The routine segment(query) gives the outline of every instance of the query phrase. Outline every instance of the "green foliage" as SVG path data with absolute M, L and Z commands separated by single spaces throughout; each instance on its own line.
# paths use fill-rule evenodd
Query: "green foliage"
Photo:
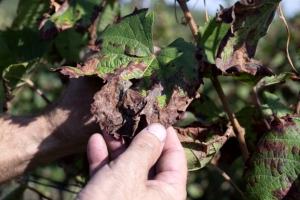
M 32 74 L 35 68 L 38 61 L 39 60 L 35 59 L 29 62 L 17 64 L 10 65 L 10 66 L 6 68 L 3 74 L 3 78 L 10 81 L 7 84 L 12 90 L 22 86 L 24 83 L 25 85 L 26 80 L 30 79 L 30 77 Z
M 87 33 L 83 34 L 77 32 L 73 27 L 62 32 L 55 38 L 54 43 L 60 56 L 68 60 L 71 60 L 77 62 L 81 62 L 84 56 L 88 42 L 88 35 Z
M 285 106 L 276 95 L 272 94 L 268 92 L 264 92 L 264 94 L 266 98 L 268 107 L 269 107 L 272 112 L 273 115 L 278 118 L 281 117 L 285 116 L 287 114 L 292 114 L 292 111 Z
M 210 132 L 206 137 L 206 139 L 199 142 L 194 141 L 186 142 L 182 142 L 182 145 L 186 154 L 188 163 L 187 161 L 188 169 L 189 171 L 193 171 L 198 170 L 204 167 L 211 162 L 214 157 L 224 144 L 228 138 L 226 135 L 221 137 Z
M 18 7 L 17 12 L 18 13 L 15 19 L 14 19 L 12 27 L 16 29 L 21 29 L 25 27 L 32 29 L 35 33 L 38 26 L 39 26 L 38 21 L 44 13 L 48 12 L 49 10 L 50 5 L 50 1 L 32 0 L 20 0 L 19 3 Z
M 51 37 L 58 32 L 72 27 L 82 27 L 87 29 L 97 17 L 99 12 L 103 8 L 100 5 L 102 4 L 102 0 L 87 0 L 83 1 L 75 0 L 66 5 L 62 5 L 63 8 L 51 16 L 47 22 L 45 24 L 42 30 L 42 36 L 43 38 L 47 38 Z
M 299 195 L 299 189 L 300 157 L 299 153 L 300 145 L 299 143 L 300 139 L 299 128 L 300 130 L 300 119 L 297 117 L 285 117 L 283 123 L 277 124 L 268 131 L 259 142 L 254 153 L 246 164 L 246 168 L 244 178 L 246 186 L 245 195 L 246 199 L 290 199 L 296 199 Z
M 199 32 L 198 47 L 204 50 L 203 51 L 202 53 L 204 57 L 204 60 L 212 64 L 215 64 L 216 57 L 219 49 L 221 40 L 222 40 L 230 29 L 231 25 L 229 24 L 223 23 L 219 23 L 216 21 L 217 17 L 213 17 L 215 18 L 210 18 L 208 22 L 205 23 L 204 27 L 199 27 Z
M 265 77 L 263 81 L 262 81 L 257 85 L 258 87 L 269 86 L 276 84 L 284 83 L 287 79 L 291 79 L 292 77 L 297 76 L 294 73 L 290 72 L 283 72 L 276 76 L 272 77 Z

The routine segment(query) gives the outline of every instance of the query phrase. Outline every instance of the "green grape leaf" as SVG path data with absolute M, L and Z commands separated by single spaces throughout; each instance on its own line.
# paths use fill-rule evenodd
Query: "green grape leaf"
M 249 200 L 266 199 L 298 199 L 300 192 L 299 193 L 300 174 L 300 120 L 299 116 L 287 116 L 282 118 L 281 122 L 276 124 L 262 137 L 257 146 L 256 150 L 247 161 L 245 164 L 244 178 L 245 186 L 244 198 Z
M 256 72 L 257 73 L 253 74 L 246 72 L 241 72 L 235 71 L 235 72 L 228 70 L 227 71 L 228 73 L 229 71 L 234 79 L 239 81 L 243 83 L 252 87 L 256 86 L 259 81 L 266 76 L 274 76 L 275 74 L 271 71 L 270 71 L 266 73 L 261 71 L 266 69 L 268 69 L 260 66 L 254 66 Z M 249 67 L 250 67 L 250 65 L 246 65 Z M 232 67 L 231 69 L 233 69 Z
M 199 32 L 198 47 L 202 49 L 201 53 L 205 61 L 211 63 L 211 64 L 215 64 L 216 57 L 220 44 L 221 41 L 230 29 L 230 24 L 223 23 L 219 23 L 216 21 L 217 17 L 216 17 L 208 19 L 208 23 L 207 21 L 204 26 L 199 28 Z
M 3 62 L 0 62 L 0 72 L 4 70 L 7 67 L 12 64 L 23 62 L 27 62 L 38 57 L 42 57 L 50 48 L 50 42 L 46 41 L 42 41 L 39 39 L 39 35 L 38 31 L 25 27 L 20 30 L 7 29 L 6 31 L 0 32 L 0 44 L 4 44 L 0 48 L 0 57 Z M 1 54 L 2 51 L 5 54 Z
M 78 62 L 82 61 L 83 58 L 86 50 L 86 47 L 88 43 L 88 37 L 87 33 L 85 34 L 78 33 L 74 28 L 70 28 L 58 34 L 54 41 L 57 51 L 62 57 L 69 60 L 70 61 Z
M 206 95 L 202 93 L 200 98 L 195 100 L 191 103 L 187 109 L 187 111 L 189 111 L 193 113 L 199 121 L 202 119 L 202 121 L 211 122 L 220 122 L 224 116 L 225 115 L 224 111 L 223 111 L 217 107 L 214 101 Z
M 118 0 L 108 0 L 102 12 L 102 13 L 99 18 L 97 28 L 98 26 L 98 34 L 104 30 L 108 24 L 112 23 L 118 19 L 120 14 L 120 5 Z
M 195 46 L 179 38 L 155 55 L 152 37 L 153 12 L 146 13 L 148 9 L 136 10 L 131 14 L 110 25 L 100 34 L 95 46 L 90 48 L 84 63 L 79 65 L 75 68 L 66 66 L 58 69 L 62 73 L 71 77 L 76 77 L 86 75 L 97 75 L 106 83 L 99 92 L 95 93 L 91 111 L 96 117 L 103 132 L 112 134 L 116 137 L 123 136 L 133 137 L 136 132 L 145 125 L 157 122 L 161 123 L 166 127 L 171 125 L 179 120 L 179 116 L 186 108 L 191 101 L 199 96 L 197 92 L 202 80 L 199 76 L 197 62 L 194 56 L 197 50 Z
M 267 128 L 260 114 L 257 106 L 252 105 L 250 106 L 246 106 L 234 114 L 242 127 L 245 128 L 245 138 L 247 143 L 247 147 L 249 151 L 249 152 L 253 152 L 255 150 L 256 146 L 257 143 L 262 136 L 267 130 Z M 271 120 L 272 114 L 272 110 L 267 106 L 269 105 L 263 104 L 265 105 L 261 105 L 261 107 L 265 118 L 269 123 Z
M 223 145 L 228 139 L 232 130 L 231 126 L 224 134 L 222 128 L 218 123 L 194 122 L 194 123 L 185 128 L 174 127 L 177 132 L 178 137 L 182 145 L 187 156 L 188 170 L 192 171 L 200 169 L 204 167 L 211 162 L 215 155 L 220 149 Z
M 20 0 L 19 3 L 17 11 L 17 16 L 14 20 L 12 26 L 12 28 L 21 29 L 25 27 L 37 30 L 38 25 L 40 24 L 38 22 L 43 14 L 49 11 L 50 3 L 50 1 L 32 0 Z
M 4 77 L 7 81 L 7 86 L 12 90 L 16 89 L 22 86 L 26 81 L 27 78 L 28 80 L 31 76 L 38 62 L 38 58 L 28 62 L 17 64 L 13 64 L 6 68 L 3 73 L 3 79 Z
M 286 80 L 287 79 L 292 79 L 297 76 L 293 73 L 291 72 L 284 72 L 278 75 L 279 76 L 269 77 L 265 77 L 262 82 L 261 80 L 260 83 L 256 86 L 259 87 L 268 86 L 276 84 L 284 83 Z
M 44 25 L 41 31 L 42 33 L 42 38 L 49 38 L 61 31 L 73 27 L 81 27 L 86 29 L 90 27 L 90 26 L 94 21 L 102 10 L 103 9 L 102 0 L 87 0 L 83 1 L 77 0 L 72 1 L 67 1 L 59 8 L 57 12 L 52 15 Z
M 8 29 L 5 31 L 0 31 L 0 70 L 1 78 L 4 70 L 13 64 L 20 63 L 29 62 L 34 59 L 40 58 L 49 50 L 50 46 L 50 42 L 46 41 L 40 41 L 38 32 L 24 26 L 21 30 Z M 11 91 L 5 80 L 1 79 L 0 92 L 0 111 L 6 111 L 7 109 L 6 102 L 12 99 Z
M 264 1 L 239 1 L 233 6 L 220 11 L 219 10 L 217 21 L 227 23 L 233 23 L 231 28 L 221 42 L 221 45 L 216 58 L 216 66 L 223 72 L 231 74 L 237 74 L 244 72 L 253 76 L 257 76 L 261 77 L 274 75 L 274 73 L 269 69 L 263 66 L 259 62 L 252 59 L 255 55 L 257 44 L 261 37 L 265 36 L 272 21 L 278 5 L 282 0 L 266 0 Z
M 291 110 L 280 101 L 280 98 L 279 98 L 275 95 L 268 92 L 264 92 L 264 94 L 266 98 L 268 107 L 271 109 L 273 115 L 278 118 L 285 116 L 288 114 L 292 114 L 292 110 Z

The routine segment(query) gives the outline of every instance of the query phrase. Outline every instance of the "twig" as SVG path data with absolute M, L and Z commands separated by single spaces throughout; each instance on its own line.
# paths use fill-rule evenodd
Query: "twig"
M 290 57 L 289 50 L 288 50 L 290 39 L 290 31 L 288 25 L 284 16 L 283 11 L 282 13 L 281 2 L 278 7 L 278 13 L 279 19 L 280 17 L 283 21 L 286 27 L 287 33 L 287 38 L 286 49 L 287 57 L 289 61 L 292 68 L 297 75 L 299 75 L 299 73 L 295 67 Z
M 295 107 L 294 114 L 295 114 L 299 115 L 300 113 L 300 93 L 299 91 L 297 102 Z
M 29 189 L 33 191 L 39 195 L 39 196 L 45 198 L 43 199 L 51 200 L 53 199 L 46 196 L 34 188 L 33 188 L 29 186 L 27 186 L 27 189 Z
M 198 29 L 196 24 L 192 16 L 192 15 L 189 10 L 186 3 L 186 0 L 177 0 L 177 1 L 179 4 L 181 8 L 184 13 L 184 15 L 189 26 L 196 41 L 197 41 L 198 35 Z
M 206 0 L 204 0 L 204 7 L 205 13 L 206 21 L 207 23 L 209 19 L 208 14 L 208 13 L 206 5 Z
M 35 178 L 44 179 L 49 181 L 55 184 L 61 184 L 63 183 L 50 179 L 51 178 L 41 176 L 36 174 L 31 174 L 31 176 Z M 73 186 L 77 187 L 82 188 L 82 185 L 75 184 L 71 183 L 68 183 L 67 186 Z
M 234 188 L 242 197 L 243 198 L 244 198 L 244 194 L 243 193 L 238 187 L 225 172 L 218 167 L 211 163 L 209 163 L 208 166 L 212 168 L 218 172 L 218 173 L 224 177 L 224 179 L 228 181 Z
M 218 80 L 217 77 L 212 77 L 211 80 L 217 92 L 226 112 L 234 129 L 242 154 L 244 158 L 246 161 L 249 155 L 244 136 L 244 132 L 242 127 L 240 125 L 230 107 L 226 97 Z M 198 31 L 197 26 L 188 8 L 185 0 L 177 0 L 180 5 L 181 9 L 182 9 L 188 24 L 191 30 L 196 41 L 197 41 L 198 35 Z
M 179 23 L 177 15 L 176 2 L 178 0 L 174 0 L 174 11 L 176 22 L 177 23 Z
M 271 128 L 264 115 L 262 109 L 260 101 L 258 95 L 256 86 L 254 87 L 253 88 L 253 92 L 255 96 L 256 103 L 260 114 L 268 130 Z
M 28 182 L 31 182 L 45 186 L 54 188 L 60 190 L 66 191 L 72 193 L 77 194 L 77 192 L 72 191 L 68 189 L 59 187 L 54 185 L 42 183 L 34 180 L 28 180 Z
M 245 140 L 244 135 L 244 131 L 242 127 L 240 125 L 231 109 L 231 108 L 225 95 L 219 82 L 217 78 L 217 77 L 212 76 L 214 77 L 211 77 L 211 80 L 216 90 L 223 105 L 225 110 L 234 129 L 235 133 L 237 137 L 238 142 L 244 158 L 246 161 L 249 155 Z
M 39 95 L 45 100 L 47 104 L 51 104 L 51 102 L 40 89 L 38 89 L 35 85 L 30 79 L 27 79 L 23 81 L 27 83 L 25 84 L 27 84 Z

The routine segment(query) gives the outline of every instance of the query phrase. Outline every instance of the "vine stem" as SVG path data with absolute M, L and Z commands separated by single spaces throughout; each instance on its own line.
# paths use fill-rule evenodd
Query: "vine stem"
M 257 91 L 257 87 L 254 86 L 253 88 L 253 92 L 255 96 L 256 103 L 259 110 L 259 112 L 268 130 L 271 128 L 264 115 L 262 109 L 260 101 L 258 95 Z
M 289 51 L 290 35 L 290 31 L 287 23 L 283 13 L 282 11 L 281 2 L 278 7 L 278 13 L 279 19 L 280 17 L 283 21 L 285 25 L 287 32 L 287 37 L 286 48 L 286 52 L 288 60 L 289 61 L 292 68 L 297 75 L 299 75 L 299 73 L 295 67 L 290 57 Z
M 186 0 L 177 0 L 177 1 L 179 4 L 181 8 L 184 13 L 184 15 L 189 26 L 195 39 L 196 41 L 198 37 L 198 29 L 196 24 L 192 16 L 192 15 L 189 10 L 186 3 Z
M 217 78 L 217 77 L 212 76 L 214 77 L 211 77 L 211 80 L 217 92 L 222 103 L 227 114 L 232 125 L 238 141 L 243 157 L 245 161 L 248 159 L 249 155 L 247 147 L 245 140 L 244 134 L 244 130 L 240 125 L 231 109 L 231 108 L 227 99 Z
M 228 181 L 233 187 L 242 197 L 244 200 L 244 195 L 243 193 L 238 187 L 225 172 L 215 165 L 211 163 L 209 163 L 208 166 L 215 170 L 221 175 L 225 178 L 224 179 Z
M 23 81 L 28 85 L 39 95 L 45 100 L 47 104 L 51 104 L 51 102 L 40 89 L 38 89 L 35 85 L 30 79 L 27 79 Z
M 58 186 L 49 184 L 42 183 L 34 180 L 28 180 L 28 182 L 32 182 L 40 185 L 54 188 L 60 190 L 75 194 L 77 194 L 77 192 L 73 191 L 70 190 L 66 188 L 62 188 Z
M 218 81 L 217 77 L 211 77 L 211 80 L 217 92 L 226 112 L 232 125 L 234 129 L 235 134 L 236 134 L 239 145 L 244 159 L 246 161 L 249 156 L 249 155 L 247 147 L 244 136 L 244 130 L 240 125 L 231 109 L 231 108 L 223 91 L 219 81 Z M 198 37 L 198 28 L 187 6 L 186 1 L 187 0 L 177 0 L 183 12 L 187 22 L 189 26 L 196 41 L 197 41 Z

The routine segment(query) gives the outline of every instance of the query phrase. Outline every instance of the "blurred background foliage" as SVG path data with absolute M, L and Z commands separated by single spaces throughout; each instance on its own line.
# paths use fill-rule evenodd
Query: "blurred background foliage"
M 52 102 L 60 96 L 64 88 L 63 80 L 57 73 L 50 73 L 50 68 L 54 68 L 67 63 L 71 65 L 80 61 L 83 57 L 88 41 L 87 35 L 82 32 L 69 29 L 58 34 L 44 56 L 37 64 L 29 79 L 33 84 L 24 83 L 23 87 L 14 90 L 14 98 L 8 105 L 9 113 L 15 115 L 22 115 L 38 112 L 47 106 L 47 102 L 34 89 L 38 89 L 44 93 L 48 100 Z M 14 196 L 10 199 L 48 199 L 73 199 L 85 181 L 83 176 L 78 176 L 80 167 L 76 168 L 69 167 L 76 161 L 80 165 L 80 160 L 71 157 L 39 168 L 19 180 L 21 187 L 16 182 L 12 181 L 0 187 L 0 200 L 19 186 L 22 190 L 22 184 L 28 184 L 28 188 L 21 198 Z M 162 0 L 148 1 L 133 1 L 121 1 L 120 15 L 123 16 L 132 12 L 135 7 L 140 8 L 146 6 L 155 11 L 154 34 L 154 45 L 164 47 L 179 37 L 194 43 L 193 37 L 188 26 L 184 24 L 181 9 Z M 200 200 L 204 199 L 209 200 L 218 199 L 222 200 L 233 199 L 240 199 L 239 195 L 223 177 L 211 168 L 206 167 L 200 170 L 189 173 L 189 180 L 187 185 L 188 199 Z M 284 23 L 276 16 L 267 34 L 259 43 L 255 59 L 261 60 L 264 65 L 270 68 L 277 74 L 284 72 L 292 71 L 286 56 L 286 46 L 287 36 Z M 230 77 L 219 77 L 221 84 L 234 112 L 237 112 L 246 106 L 255 105 L 254 96 L 250 87 L 234 80 Z M 1 0 L 0 5 L 0 37 L 5 38 L 17 14 L 17 8 L 19 0 Z M 299 85 L 288 79 L 285 83 L 264 88 L 264 90 L 275 94 L 288 106 L 292 107 L 296 103 Z M 291 40 L 289 48 L 291 57 L 297 69 L 300 69 L 299 57 L 297 53 L 300 46 L 300 12 L 291 18 L 287 19 L 291 33 Z M 223 162 L 219 167 L 227 173 L 241 189 L 242 187 L 243 159 L 239 157 L 231 162 Z M 211 98 L 218 108 L 222 110 L 221 102 L 209 79 L 205 79 L 205 84 L 200 88 L 200 92 Z M 202 9 L 191 9 L 197 25 L 203 25 L 205 21 L 205 16 Z M 227 147 L 235 151 L 240 151 L 234 140 L 226 142 Z M 99 32 L 113 19 L 108 19 L 107 23 L 99 21 Z M 44 5 L 38 12 L 40 14 L 47 10 L 49 6 Z M 81 49 L 76 54 L 72 54 L 71 48 Z M 265 99 L 259 90 L 259 96 L 263 104 Z M 36 14 L 38 10 L 29 10 L 29 15 Z M 18 40 L 10 34 L 7 40 Z M 240 125 L 247 126 L 248 121 L 244 120 Z M 110 12 L 115 12 L 116 7 L 112 6 Z M 14 63 L 25 62 L 21 58 Z M 30 28 L 37 30 L 37 26 L 34 25 Z M 26 30 L 20 28 L 14 30 Z M 69 38 L 76 38 L 76 43 L 73 39 Z M 49 2 L 45 0 L 39 2 Z

